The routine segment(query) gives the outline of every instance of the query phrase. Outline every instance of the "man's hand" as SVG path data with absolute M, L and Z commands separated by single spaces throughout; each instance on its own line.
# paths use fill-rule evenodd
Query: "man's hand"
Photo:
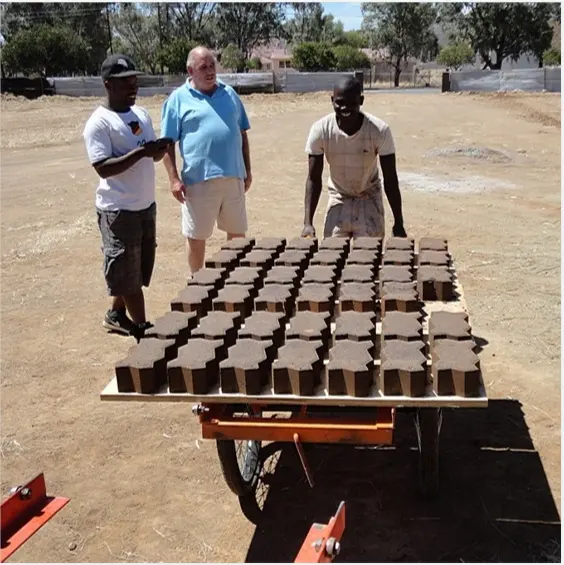
M 304 225 L 301 235 L 302 238 L 315 238 L 316 234 L 315 229 L 313 225 Z
M 406 238 L 407 236 L 406 232 L 404 228 L 403 224 L 395 224 L 393 227 L 393 236 L 396 237 Z
M 164 145 L 156 141 L 147 141 L 143 146 L 143 152 L 145 157 L 155 158 L 160 155 L 160 158 L 162 158 L 168 147 L 168 145 Z
M 247 172 L 247 175 L 244 182 L 245 192 L 245 193 L 250 189 L 252 182 L 252 176 L 251 172 Z
M 171 182 L 171 191 L 175 199 L 182 204 L 185 204 L 185 199 L 186 189 L 184 185 L 180 180 L 177 179 Z
M 167 151 L 167 148 L 165 147 L 161 149 L 153 156 L 153 161 L 158 162 L 162 160 Z

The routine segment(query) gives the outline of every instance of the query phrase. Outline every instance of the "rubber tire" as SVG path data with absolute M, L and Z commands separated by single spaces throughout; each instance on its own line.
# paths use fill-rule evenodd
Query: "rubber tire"
M 226 483 L 232 492 L 238 496 L 242 497 L 254 492 L 254 488 L 259 476 L 262 463 L 260 453 L 261 445 L 259 441 L 254 443 L 259 446 L 255 456 L 255 460 L 252 478 L 248 481 L 242 476 L 237 458 L 236 446 L 234 440 L 216 440 L 216 445 L 222 472 Z

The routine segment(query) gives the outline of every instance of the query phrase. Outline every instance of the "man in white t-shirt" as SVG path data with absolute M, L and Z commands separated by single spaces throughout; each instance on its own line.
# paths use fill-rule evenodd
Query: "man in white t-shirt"
M 328 185 L 329 199 L 324 228 L 324 237 L 338 236 L 345 237 L 384 237 L 385 227 L 382 188 L 378 167 L 379 158 L 384 182 L 384 189 L 394 217 L 393 236 L 407 237 L 403 224 L 402 205 L 397 176 L 394 140 L 387 123 L 360 110 L 364 100 L 360 83 L 355 78 L 347 78 L 335 86 L 331 100 L 335 111 L 313 124 L 306 145 L 306 151 L 309 156 L 309 170 L 306 187 L 303 237 L 315 237 L 313 221 L 322 188 L 322 175 L 325 155 L 330 169 Z
M 137 92 L 137 75 L 141 74 L 127 56 L 117 54 L 107 58 L 102 65 L 101 74 L 107 93 L 107 101 L 95 110 L 86 123 L 83 133 L 89 160 L 100 178 L 96 193 L 96 203 L 98 222 L 101 234 L 104 258 L 103 267 L 108 293 L 112 298 L 112 304 L 103 321 L 104 328 L 140 339 L 150 324 L 146 319 L 143 286 L 149 286 L 155 260 L 156 236 L 155 171 L 154 162 L 162 159 L 170 143 L 167 139 L 157 140 L 149 113 L 135 104 Z

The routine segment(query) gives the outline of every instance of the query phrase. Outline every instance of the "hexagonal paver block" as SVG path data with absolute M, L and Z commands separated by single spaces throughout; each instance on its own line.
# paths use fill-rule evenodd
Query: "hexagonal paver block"
M 238 285 L 232 284 L 219 291 L 218 297 L 214 299 L 212 304 L 214 311 L 235 312 L 239 312 L 243 318 L 247 316 L 252 312 L 254 290 L 253 287 L 246 285 Z
M 479 357 L 472 350 L 474 343 L 470 341 L 439 340 L 435 342 L 431 350 L 432 360 L 433 389 L 438 396 L 453 395 L 464 397 L 474 397 L 479 395 L 482 382 Z
M 417 287 L 420 297 L 424 301 L 450 301 L 454 299 L 453 276 L 445 267 L 422 266 L 418 268 L 417 277 Z
M 212 286 L 198 286 L 194 285 L 182 289 L 178 294 L 171 302 L 171 311 L 194 312 L 199 319 L 204 316 L 212 307 L 212 300 L 217 294 Z
M 258 311 L 280 312 L 289 317 L 292 313 L 294 308 L 296 290 L 294 286 L 277 284 L 267 284 L 259 292 L 258 296 L 255 300 L 255 309 Z
M 425 237 L 420 239 L 419 244 L 419 248 L 420 252 L 424 250 L 441 251 L 448 251 L 448 241 L 443 238 L 439 238 Z
M 339 308 L 341 312 L 351 311 L 360 312 L 374 312 L 376 308 L 376 295 L 373 284 L 369 283 L 344 283 L 340 286 L 339 295 Z
M 393 340 L 384 342 L 381 354 L 380 379 L 380 388 L 385 396 L 400 396 L 417 397 L 424 396 L 428 381 L 427 360 L 424 354 L 425 344 L 421 341 L 409 341 Z
M 273 387 L 276 394 L 291 394 L 303 396 L 311 396 L 321 381 L 321 374 L 323 367 L 323 358 L 324 346 L 321 341 L 306 341 L 295 339 L 287 342 L 278 352 L 278 357 L 272 365 Z
M 167 367 L 169 391 L 175 393 L 208 394 L 213 387 L 217 385 L 219 378 L 219 363 L 227 356 L 227 349 L 222 340 L 210 340 L 198 338 L 192 339 L 178 350 L 178 356 L 169 362 Z
M 333 313 L 334 309 L 334 292 L 335 290 L 333 285 L 311 283 L 303 285 L 299 290 L 299 294 L 297 300 L 297 307 L 298 311 L 325 312 Z
M 220 372 L 221 392 L 226 393 L 239 393 L 251 395 L 259 395 L 264 387 L 269 383 L 271 365 L 275 352 L 272 342 L 249 339 L 242 339 L 229 349 L 227 358 L 220 363 Z
M 271 341 L 277 349 L 284 344 L 285 324 L 286 316 L 282 313 L 273 313 L 264 311 L 255 312 L 249 317 L 245 319 L 243 327 L 239 328 L 238 339 L 253 339 L 261 341 Z
M 329 362 L 327 366 L 327 386 L 329 395 L 342 395 L 358 397 L 365 397 L 369 395 L 374 379 L 374 366 L 373 359 L 370 353 L 370 342 L 343 340 L 338 340 L 329 352 Z
M 153 339 L 142 339 L 139 344 L 132 347 L 125 358 L 116 363 L 115 370 L 118 392 L 133 392 L 147 394 L 153 394 L 159 391 L 167 382 L 167 349 L 174 348 L 174 355 L 177 350 L 174 340 Z

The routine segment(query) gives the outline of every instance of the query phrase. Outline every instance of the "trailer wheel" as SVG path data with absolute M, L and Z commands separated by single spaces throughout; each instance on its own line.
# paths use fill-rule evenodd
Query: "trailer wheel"
M 254 440 L 217 440 L 216 445 L 223 476 L 230 490 L 239 497 L 244 496 L 252 492 L 259 476 L 262 463 L 260 455 L 261 447 L 261 442 Z M 250 406 L 247 410 L 247 413 L 251 413 Z

